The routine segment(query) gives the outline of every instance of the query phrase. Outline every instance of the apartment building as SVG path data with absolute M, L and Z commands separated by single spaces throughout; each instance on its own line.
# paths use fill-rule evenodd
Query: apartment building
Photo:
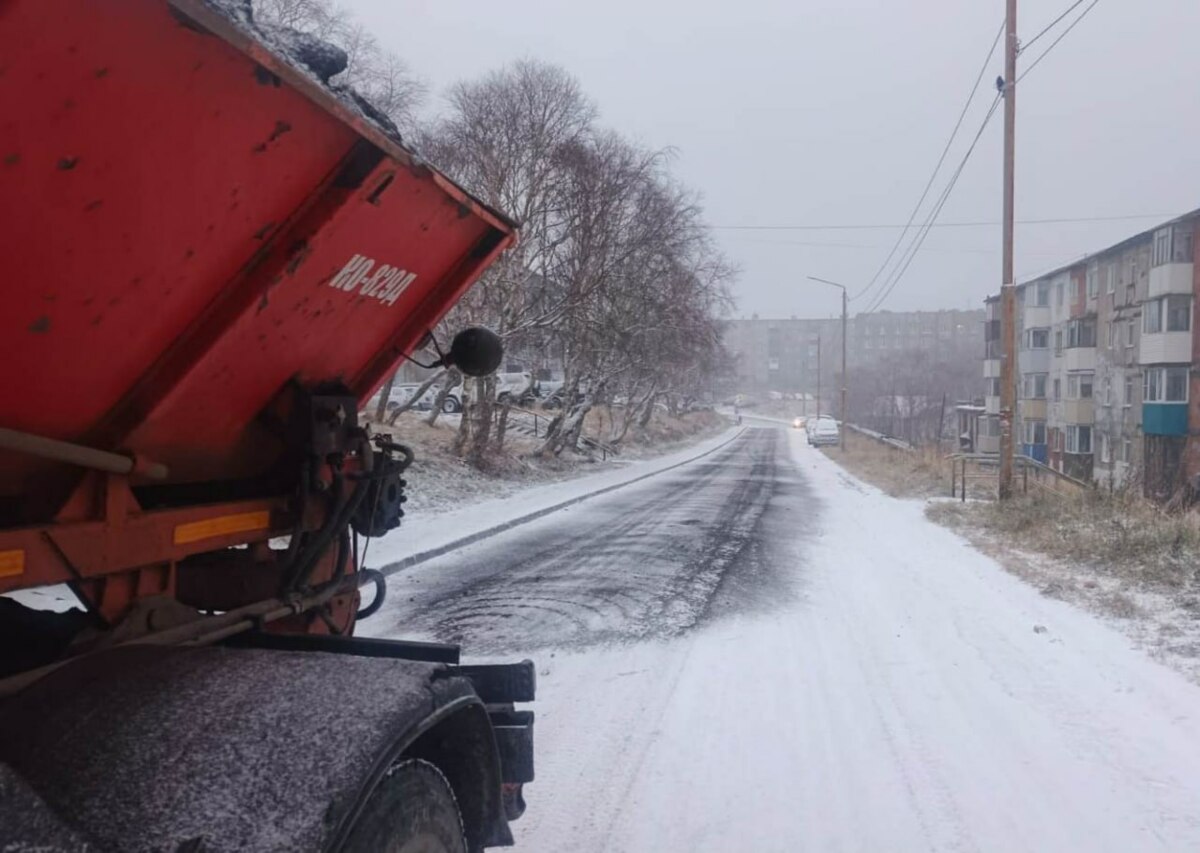
M 1017 286 L 1017 433 L 1019 452 L 1077 478 L 1116 488 L 1139 476 L 1147 496 L 1167 498 L 1185 485 L 1200 487 L 1200 379 L 1192 368 L 1200 363 L 1200 344 L 1192 334 L 1200 279 L 1196 265 L 1200 211 L 1195 211 Z M 991 393 L 999 391 L 999 328 L 991 329 L 992 313 L 999 309 L 997 296 L 986 302 L 984 378 L 986 420 Z
M 842 328 L 840 318 L 807 319 L 755 317 L 731 320 L 726 327 L 725 344 L 733 359 L 739 388 L 747 392 L 814 392 L 818 383 L 818 361 L 820 365 L 820 383 L 831 389 L 840 370 Z M 975 309 L 907 312 L 883 311 L 859 314 L 849 319 L 847 325 L 848 367 L 852 374 L 856 368 L 869 367 L 902 355 L 923 352 L 946 358 L 972 358 L 984 312 Z

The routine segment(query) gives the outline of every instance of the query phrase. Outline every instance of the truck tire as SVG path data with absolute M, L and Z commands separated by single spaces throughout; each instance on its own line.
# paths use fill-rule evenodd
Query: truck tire
M 342 849 L 349 853 L 468 853 L 460 814 L 452 789 L 442 772 L 432 763 L 418 759 L 408 759 L 400 762 L 382 779 L 359 815 Z
M 461 403 L 456 398 L 448 396 L 443 403 L 442 409 L 444 413 L 458 413 L 461 409 Z

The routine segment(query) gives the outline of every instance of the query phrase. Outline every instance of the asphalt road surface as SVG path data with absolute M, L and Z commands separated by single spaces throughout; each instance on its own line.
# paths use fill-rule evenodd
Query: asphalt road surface
M 390 580 L 389 599 L 401 602 L 370 621 L 371 634 L 389 635 L 415 632 L 449 642 L 462 642 L 475 654 L 526 653 L 547 648 L 580 648 L 619 641 L 673 637 L 722 614 L 772 608 L 795 598 L 797 581 L 778 548 L 814 526 L 812 517 L 801 509 L 812 500 L 788 455 L 786 435 L 774 429 L 753 429 L 715 453 L 686 466 L 560 512 Z
M 391 577 L 388 604 L 363 627 L 367 634 L 461 641 L 469 658 L 534 658 L 538 665 L 537 780 L 525 788 L 529 810 L 514 827 L 520 851 L 1200 851 L 1200 688 L 1147 657 L 1109 624 L 1023 584 L 954 534 L 926 520 L 920 502 L 894 500 L 854 479 L 792 429 L 753 429 L 721 451 L 688 465 L 572 507 Z

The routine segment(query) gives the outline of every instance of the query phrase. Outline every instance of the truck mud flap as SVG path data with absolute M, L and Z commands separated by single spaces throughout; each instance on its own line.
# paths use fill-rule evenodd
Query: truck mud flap
M 513 709 L 513 703 L 534 701 L 536 691 L 536 672 L 532 660 L 526 660 L 515 664 L 467 665 L 448 668 L 453 674 L 467 678 L 485 704 L 493 730 L 501 765 L 502 781 L 507 785 L 519 784 L 534 781 L 533 745 L 533 731 L 534 715 L 532 711 Z

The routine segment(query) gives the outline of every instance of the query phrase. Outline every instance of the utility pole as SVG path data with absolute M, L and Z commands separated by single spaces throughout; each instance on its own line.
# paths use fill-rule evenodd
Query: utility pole
M 839 447 L 845 453 L 845 437 L 847 418 L 847 313 L 848 300 L 846 287 L 839 283 L 813 276 L 806 276 L 810 280 L 840 288 L 842 296 L 841 332 L 841 375 L 840 410 L 841 428 L 839 432 Z M 819 345 L 818 347 L 818 362 L 819 360 Z M 818 404 L 818 417 L 820 413 Z
M 1001 501 L 1011 498 L 1013 491 L 1015 385 L 1016 369 L 1015 292 L 1013 248 L 1014 230 L 1014 200 L 1016 65 L 1018 45 L 1016 24 L 1017 0 L 1006 0 L 1005 69 L 1003 92 L 1005 125 L 1004 130 L 1003 202 L 1001 317 L 1002 358 L 1001 363 L 1001 394 L 999 418 L 1000 432 L 1000 463 L 998 496 Z
M 845 437 L 847 430 L 847 301 L 847 292 L 843 286 L 842 291 L 842 348 L 841 357 L 842 377 L 840 407 L 841 413 L 841 423 L 839 431 L 839 444 L 841 452 L 845 453 Z
M 817 383 L 816 406 L 816 416 L 819 420 L 821 416 L 821 337 L 818 333 L 817 344 Z

